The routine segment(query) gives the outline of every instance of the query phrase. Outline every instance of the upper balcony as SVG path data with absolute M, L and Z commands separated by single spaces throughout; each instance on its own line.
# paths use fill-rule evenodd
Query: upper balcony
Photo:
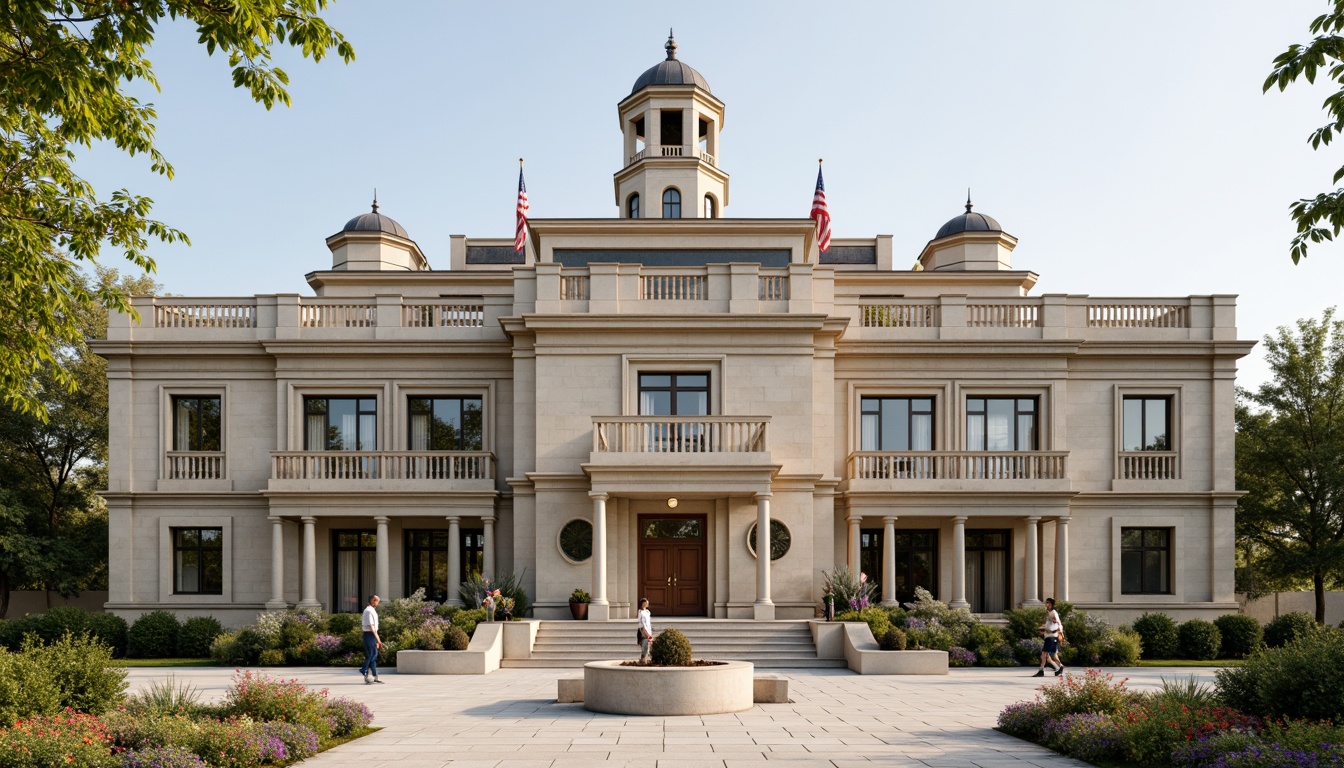
M 354 492 L 388 491 L 449 493 L 456 492 L 494 492 L 495 456 L 485 451 L 271 451 L 271 475 L 267 491 Z
M 626 167 L 632 165 L 639 161 L 647 158 L 662 157 L 672 158 L 691 157 L 699 158 L 710 165 L 717 167 L 715 156 L 694 146 L 670 145 L 663 145 L 655 144 L 644 147 L 628 157 Z
M 727 313 L 741 314 L 825 312 L 829 310 L 830 285 L 828 280 L 818 281 L 811 265 L 799 264 L 780 267 L 769 267 L 749 263 L 711 264 L 706 266 L 666 267 L 635 264 L 593 264 L 584 268 L 539 263 L 536 268 L 536 308 L 537 313 L 594 314 L 694 314 Z
M 1052 451 L 1001 452 L 997 451 L 857 451 L 849 454 L 847 475 L 850 491 L 873 492 L 926 492 L 949 491 L 972 492 L 1065 492 L 1072 488 L 1068 473 L 1068 452 Z
M 763 464 L 769 462 L 767 431 L 770 420 L 769 416 L 601 416 L 593 418 L 594 429 L 591 459 L 592 463 L 660 466 L 690 464 Z

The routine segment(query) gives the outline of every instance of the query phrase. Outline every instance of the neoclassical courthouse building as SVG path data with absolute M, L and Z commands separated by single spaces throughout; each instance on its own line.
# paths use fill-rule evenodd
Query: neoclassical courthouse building
M 138 298 L 138 320 L 119 314 L 95 349 L 107 359 L 110 384 L 110 610 L 129 618 L 160 607 L 245 624 L 263 610 L 297 606 L 356 611 L 370 592 L 398 598 L 423 587 L 433 599 L 453 600 L 468 574 L 520 573 L 540 618 L 561 618 L 576 586 L 592 592 L 590 619 L 625 618 L 646 595 L 656 615 L 767 619 L 812 617 L 821 595 L 822 573 L 844 563 L 879 584 L 883 602 L 909 601 L 919 585 L 951 604 L 987 614 L 1057 596 L 1122 621 L 1145 611 L 1208 616 L 1234 611 L 1234 366 L 1253 344 L 1237 339 L 1234 297 L 1102 298 L 1076 294 L 1030 295 L 1038 275 L 1012 263 L 1017 239 L 971 205 L 937 229 L 920 254 L 894 254 L 889 235 L 837 239 L 822 253 L 811 218 L 728 219 L 729 177 L 719 143 L 726 107 L 669 42 L 667 59 L 641 74 L 617 108 L 623 132 L 613 218 L 533 219 L 522 253 L 508 240 L 453 236 L 446 269 L 433 267 L 406 229 L 374 207 L 326 239 L 332 264 L 306 276 L 314 295 L 275 294 L 238 298 Z M 769 530 L 769 558 L 757 553 L 756 534 Z

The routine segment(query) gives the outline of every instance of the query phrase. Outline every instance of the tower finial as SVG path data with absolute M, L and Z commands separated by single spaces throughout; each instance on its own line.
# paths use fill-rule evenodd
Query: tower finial
M 372 213 L 378 213 L 379 205 L 377 199 L 377 193 L 376 188 L 374 188 L 373 196 L 372 209 Z
M 667 52 L 667 60 L 675 60 L 677 45 L 674 39 L 673 30 L 670 26 L 669 31 L 669 37 L 665 45 L 665 49 Z
M 967 201 L 965 207 L 966 212 L 968 213 L 972 212 L 973 205 L 971 199 L 971 190 L 968 186 L 968 192 Z

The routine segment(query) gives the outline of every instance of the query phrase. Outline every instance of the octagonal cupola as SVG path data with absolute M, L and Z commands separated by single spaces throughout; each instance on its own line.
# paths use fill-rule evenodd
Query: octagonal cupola
M 953 218 L 943 225 L 925 247 L 919 258 L 919 264 L 924 270 L 947 271 L 961 271 L 1012 270 L 1011 254 L 1017 243 L 1017 239 L 1003 230 L 998 221 L 987 215 L 974 211 L 969 192 L 963 213 Z
M 339 232 L 327 238 L 326 242 L 332 253 L 332 270 L 420 271 L 430 269 L 427 260 L 417 245 L 397 221 L 379 212 L 376 193 L 370 211 L 351 218 Z
M 724 104 L 711 93 L 707 80 L 694 68 L 677 58 L 677 44 L 670 31 L 665 47 L 666 58 L 637 77 L 630 94 L 617 105 L 623 138 L 622 167 L 614 176 L 615 198 L 622 218 L 718 218 L 728 203 L 728 174 L 720 170 L 719 133 L 724 123 Z

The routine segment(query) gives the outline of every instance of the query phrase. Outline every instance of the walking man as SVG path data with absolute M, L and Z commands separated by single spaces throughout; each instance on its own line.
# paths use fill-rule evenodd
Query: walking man
M 377 664 L 378 654 L 384 645 L 379 636 L 379 619 L 376 608 L 381 600 L 377 595 L 372 595 L 361 616 L 362 636 L 366 657 L 364 664 L 361 669 L 366 684 L 384 682 L 378 677 Z
M 1055 601 L 1052 597 L 1046 599 L 1046 614 L 1045 621 L 1041 628 L 1043 636 L 1043 647 L 1040 659 L 1040 667 L 1033 677 L 1040 677 L 1044 676 L 1045 665 L 1050 662 L 1056 677 L 1063 673 L 1064 667 L 1058 656 L 1060 643 L 1063 639 L 1063 627 L 1058 613 L 1055 608 Z

